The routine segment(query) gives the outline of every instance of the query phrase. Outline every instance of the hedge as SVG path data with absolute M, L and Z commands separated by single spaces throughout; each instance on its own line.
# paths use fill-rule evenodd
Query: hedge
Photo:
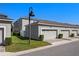
M 58 37 L 59 38 L 63 38 L 63 34 L 59 34 Z
M 70 37 L 74 37 L 74 36 L 73 32 L 70 36 Z
M 13 33 L 13 35 L 20 36 L 20 33 Z
M 39 38 L 40 41 L 43 41 L 44 37 L 44 35 L 40 35 Z
M 76 35 L 79 36 L 79 34 Z
M 12 44 L 12 40 L 11 37 L 9 37 L 5 39 L 5 45 L 9 45 Z

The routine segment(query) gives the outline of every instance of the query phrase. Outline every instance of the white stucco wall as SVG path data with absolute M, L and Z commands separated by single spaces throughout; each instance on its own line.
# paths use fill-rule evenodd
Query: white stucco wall
M 29 20 L 22 19 L 22 30 L 25 30 L 27 28 L 25 26 L 29 24 Z M 32 23 L 35 21 L 31 20 L 31 24 Z
M 73 29 L 74 30 L 78 30 L 79 33 L 79 29 L 73 28 L 69 28 L 59 27 L 47 26 L 39 26 L 39 31 L 38 35 L 42 35 L 42 29 L 48 29 L 57 30 L 59 35 L 60 32 L 61 34 L 61 30 L 69 30 L 71 35 Z
M 26 37 L 26 35 L 28 35 L 28 29 L 26 32 L 26 28 L 29 24 L 29 20 L 22 19 L 22 28 L 20 32 L 21 36 Z M 31 23 L 34 23 L 35 21 L 36 20 L 31 20 Z M 28 37 L 29 36 L 27 36 L 27 37 Z
M 6 28 L 6 37 L 11 37 L 11 24 L 7 23 L 0 23 L 0 26 L 2 26 Z
M 38 39 L 40 35 L 44 34 L 42 33 L 42 29 L 46 29 L 57 30 L 57 33 L 60 34 L 62 33 L 61 30 L 66 30 L 70 31 L 70 32 L 69 36 L 72 32 L 72 30 L 78 30 L 79 32 L 79 29 L 73 28 L 69 28 L 59 27 L 47 26 L 42 26 L 38 25 L 36 26 L 32 26 L 31 29 L 31 37 L 35 39 Z M 29 33 L 28 26 L 26 30 L 27 32 L 27 35 L 30 35 L 28 33 Z M 49 35 L 50 35 L 50 34 L 49 33 Z M 27 36 L 27 37 L 28 37 L 29 36 Z

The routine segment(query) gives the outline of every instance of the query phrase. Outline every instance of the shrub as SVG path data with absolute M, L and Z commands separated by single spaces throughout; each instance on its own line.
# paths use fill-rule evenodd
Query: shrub
M 63 34 L 59 34 L 58 37 L 59 38 L 63 38 Z
M 73 32 L 70 36 L 70 37 L 74 37 L 74 36 Z
M 79 36 L 79 34 L 76 35 Z
M 13 33 L 13 35 L 20 36 L 20 33 Z
M 44 35 L 40 35 L 39 38 L 40 41 L 43 41 L 44 37 Z
M 11 44 L 12 42 L 12 41 L 11 37 L 9 37 L 5 39 L 5 43 L 4 43 L 6 46 Z

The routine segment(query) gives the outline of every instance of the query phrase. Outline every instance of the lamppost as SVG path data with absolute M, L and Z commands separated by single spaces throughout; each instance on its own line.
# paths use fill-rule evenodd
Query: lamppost
M 33 8 L 31 6 L 29 9 L 29 46 L 31 42 L 31 22 L 30 24 L 31 20 L 30 22 L 31 18 L 31 17 L 35 16 L 33 12 Z

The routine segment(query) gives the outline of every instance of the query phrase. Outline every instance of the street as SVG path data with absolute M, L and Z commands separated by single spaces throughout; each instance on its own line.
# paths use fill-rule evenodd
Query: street
M 19 56 L 79 56 L 79 41 L 75 42 L 74 42 L 66 44 L 59 46 L 49 48 L 38 51 L 33 52 L 21 55 Z

